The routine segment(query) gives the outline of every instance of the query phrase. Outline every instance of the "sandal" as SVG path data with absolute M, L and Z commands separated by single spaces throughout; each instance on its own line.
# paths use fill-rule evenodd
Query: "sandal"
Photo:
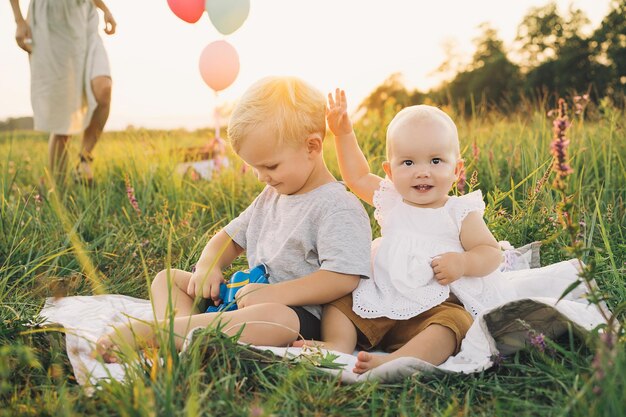
M 93 173 L 91 168 L 91 164 L 94 159 L 90 153 L 86 152 L 81 152 L 79 155 L 80 161 L 76 166 L 74 170 L 74 182 L 82 184 L 89 186 L 93 186 Z

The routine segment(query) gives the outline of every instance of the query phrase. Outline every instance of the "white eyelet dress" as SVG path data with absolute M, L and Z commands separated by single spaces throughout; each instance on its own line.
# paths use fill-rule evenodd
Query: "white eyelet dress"
M 101 38 L 98 33 L 98 14 L 96 8 L 91 0 L 31 0 L 28 15 L 28 20 L 31 27 L 33 44 L 30 57 L 31 79 L 31 100 L 33 109 L 35 129 L 56 134 L 67 135 L 82 133 L 89 124 L 97 104 L 91 85 L 91 80 L 99 76 L 111 76 L 109 61 Z
M 480 190 L 460 197 L 451 196 L 442 208 L 420 208 L 406 204 L 389 179 L 384 179 L 374 195 L 375 217 L 381 227 L 381 237 L 372 244 L 373 279 L 362 279 L 353 294 L 353 311 L 363 318 L 387 317 L 402 320 L 411 318 L 442 303 L 453 293 L 474 317 L 485 309 L 522 296 L 549 296 L 538 289 L 527 290 L 528 285 L 555 275 L 563 277 L 554 288 L 549 288 L 549 292 L 558 297 L 562 291 L 577 278 L 576 269 L 571 262 L 563 262 L 549 267 L 508 272 L 496 271 L 484 277 L 463 277 L 449 285 L 441 285 L 435 280 L 431 262 L 435 256 L 448 252 L 464 252 L 459 236 L 463 219 L 472 211 L 484 212 L 485 207 Z

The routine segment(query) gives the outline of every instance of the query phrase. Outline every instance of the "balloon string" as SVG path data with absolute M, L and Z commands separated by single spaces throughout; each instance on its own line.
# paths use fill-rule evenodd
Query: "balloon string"
M 215 95 L 214 118 L 215 128 L 215 137 L 218 141 L 221 139 L 220 134 L 220 121 L 218 105 L 218 93 L 216 90 Z
M 220 136 L 220 118 L 218 102 L 218 93 L 216 90 L 215 93 L 214 120 L 215 126 L 215 137 L 212 142 L 211 146 L 213 155 L 212 157 L 214 164 L 214 170 L 218 172 L 223 168 L 224 161 L 225 157 L 225 144 L 224 140 Z

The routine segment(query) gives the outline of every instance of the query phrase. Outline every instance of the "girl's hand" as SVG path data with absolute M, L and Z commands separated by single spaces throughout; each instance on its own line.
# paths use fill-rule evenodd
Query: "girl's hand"
M 17 24 L 15 38 L 17 43 L 20 48 L 29 53 L 33 52 L 32 51 L 32 35 L 30 27 L 28 23 L 24 19 Z
M 186 291 L 189 296 L 194 298 L 198 296 L 206 299 L 210 299 L 214 301 L 214 303 L 220 300 L 219 296 L 220 292 L 220 284 L 224 282 L 224 278 L 222 272 L 219 268 L 214 268 L 210 270 L 199 268 L 192 274 Z
M 104 18 L 105 26 L 104 30 L 106 34 L 111 35 L 115 33 L 116 29 L 116 22 L 113 16 L 109 10 L 104 11 Z
M 435 257 L 431 263 L 435 277 L 439 284 L 444 285 L 450 284 L 465 275 L 465 257 L 463 253 L 449 252 Z
M 337 88 L 335 92 L 335 98 L 333 99 L 332 93 L 328 93 L 328 108 L 325 110 L 329 128 L 336 137 L 349 134 L 353 131 L 351 120 L 348 115 L 347 108 L 347 102 L 345 94 L 346 92 Z

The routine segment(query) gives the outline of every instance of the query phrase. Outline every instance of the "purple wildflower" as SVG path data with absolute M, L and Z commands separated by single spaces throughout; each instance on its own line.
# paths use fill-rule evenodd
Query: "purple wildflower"
M 34 199 L 35 203 L 36 211 L 40 211 L 43 201 L 42 196 L 38 193 L 34 195 Z
M 139 206 L 136 198 L 134 189 L 131 184 L 128 175 L 125 175 L 125 181 L 127 196 L 129 201 L 131 205 L 135 211 L 140 217 L 141 214 L 141 210 Z
M 616 339 L 616 335 L 612 332 L 606 332 L 601 334 L 600 338 L 604 345 L 605 346 L 610 350 L 615 346 Z
M 559 99 L 558 106 L 558 114 L 556 118 L 553 122 L 553 127 L 554 139 L 551 145 L 551 152 L 554 157 L 553 168 L 557 175 L 553 185 L 560 190 L 565 190 L 565 184 L 564 179 L 573 172 L 572 168 L 568 165 L 567 161 L 568 157 L 567 153 L 567 149 L 569 145 L 569 140 L 566 136 L 567 129 L 570 127 L 570 122 L 567 115 L 567 105 L 564 99 Z
M 475 139 L 472 144 L 472 151 L 474 160 L 478 160 L 480 153 L 480 149 L 477 144 Z
M 266 414 L 263 408 L 257 405 L 253 405 L 255 406 L 252 406 L 249 412 L 249 416 L 252 417 L 260 417 Z
M 493 363 L 494 367 L 498 367 L 502 365 L 506 359 L 507 358 L 500 353 L 495 354 L 491 355 L 490 359 Z
M 543 186 L 547 181 L 551 173 L 553 167 L 549 167 L 544 173 L 543 175 L 537 182 L 533 192 L 533 196 L 536 196 L 540 191 Z
M 600 334 L 600 339 L 601 343 L 598 348 L 593 360 L 592 361 L 591 366 L 594 372 L 594 379 L 599 383 L 605 378 L 606 370 L 614 366 L 614 360 L 617 353 L 615 343 L 616 345 L 616 335 L 611 331 Z M 594 394 L 599 395 L 602 391 L 600 387 L 597 384 L 593 389 Z
M 466 176 L 465 168 L 463 167 L 460 172 L 456 187 L 457 187 L 457 189 L 461 195 L 465 194 Z
M 589 101 L 589 94 L 585 94 L 581 96 L 580 95 L 574 96 L 573 101 L 574 101 L 575 111 L 576 114 L 582 114 Z
M 536 333 L 532 332 L 529 336 L 529 340 L 531 345 L 543 353 L 546 350 L 547 346 L 545 339 L 545 337 L 543 333 Z

